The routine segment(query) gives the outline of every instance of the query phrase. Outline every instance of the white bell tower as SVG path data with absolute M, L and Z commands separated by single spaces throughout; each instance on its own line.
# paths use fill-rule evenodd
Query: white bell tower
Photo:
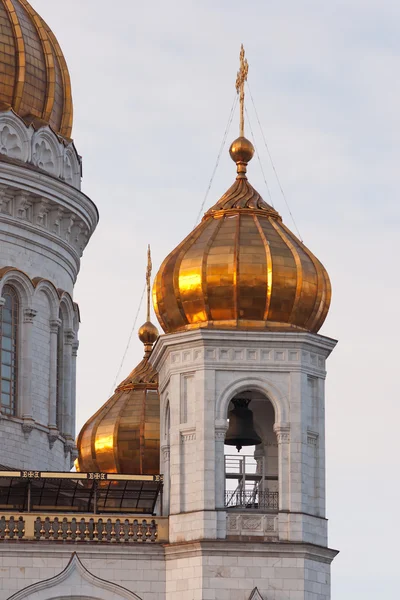
M 165 477 L 165 508 L 170 518 L 170 544 L 186 543 L 171 565 L 170 598 L 179 590 L 177 581 L 194 548 L 199 548 L 190 578 L 198 571 L 199 598 L 221 598 L 217 591 L 219 569 L 229 573 L 229 590 L 258 587 L 263 598 L 279 600 L 285 598 L 330 599 L 330 564 L 337 552 L 328 548 L 325 506 L 325 402 L 324 397 L 325 361 L 337 342 L 320 335 L 305 333 L 214 331 L 201 329 L 160 337 L 151 359 L 159 374 L 161 397 L 161 415 L 162 471 Z M 243 500 L 229 505 L 224 455 L 224 443 L 229 405 L 234 397 L 250 398 L 256 430 L 263 442 L 256 450 L 256 457 L 264 466 L 253 503 L 244 495 Z M 170 547 L 174 558 L 178 548 Z
M 166 334 L 158 339 L 150 359 L 158 374 L 161 403 L 161 469 L 164 476 L 164 509 L 169 518 L 169 544 L 166 548 L 167 600 L 188 598 L 199 600 L 245 600 L 256 597 L 266 600 L 330 600 L 330 565 L 337 552 L 328 547 L 325 493 L 325 363 L 337 341 L 317 334 L 329 310 L 331 290 L 328 274 L 317 258 L 283 223 L 277 211 L 266 203 L 247 180 L 247 166 L 254 153 L 253 145 L 244 136 L 244 85 L 249 68 L 242 49 L 236 88 L 240 96 L 240 137 L 230 146 L 230 154 L 237 166 L 237 180 L 215 205 L 207 211 L 199 225 L 164 259 L 153 287 L 154 310 Z M 252 456 L 225 451 L 225 440 L 240 447 L 256 442 Z M 238 405 L 246 412 L 239 414 Z

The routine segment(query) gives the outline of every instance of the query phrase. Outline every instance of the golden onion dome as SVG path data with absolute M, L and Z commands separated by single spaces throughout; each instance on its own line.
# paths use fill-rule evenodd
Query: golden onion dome
M 60 47 L 52 31 L 26 0 L 0 0 L 0 110 L 5 111 L 11 108 L 27 123 L 35 126 L 50 125 L 55 132 L 66 138 L 71 137 L 73 113 L 70 78 L 66 62 Z
M 160 468 L 159 456 L 160 452 L 160 403 L 158 389 L 158 375 L 149 361 L 152 344 L 149 339 L 154 339 L 154 325 L 147 323 L 140 329 L 146 331 L 145 352 L 144 358 L 125 380 L 117 388 L 114 394 L 86 423 L 80 432 L 77 442 L 78 451 L 77 470 L 81 472 L 103 472 L 142 475 L 152 475 L 159 474 Z
M 212 208 L 207 211 L 202 221 L 165 259 L 155 279 L 153 290 L 153 303 L 158 319 L 166 334 L 201 327 L 287 331 L 299 330 L 317 332 L 325 320 L 330 305 L 331 289 L 328 275 L 324 267 L 312 253 L 283 223 L 281 217 L 275 209 L 267 204 L 247 180 L 246 168 L 255 151 L 251 143 L 242 136 L 231 145 L 230 153 L 237 166 L 238 175 L 233 185 Z

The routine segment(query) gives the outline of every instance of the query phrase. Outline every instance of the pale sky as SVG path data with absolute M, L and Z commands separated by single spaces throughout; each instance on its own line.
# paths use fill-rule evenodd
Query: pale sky
M 398 274 L 400 218 L 399 200 L 400 92 L 400 2 L 393 0 L 337 0 L 332 2 L 288 0 L 204 0 L 200 1 L 76 0 L 32 0 L 32 4 L 54 30 L 66 56 L 72 79 L 75 113 L 73 137 L 84 162 L 83 189 L 99 207 L 101 221 L 84 255 L 75 294 L 82 317 L 78 373 L 78 427 L 107 400 L 128 339 L 144 282 L 147 242 L 152 244 L 155 271 L 164 258 L 192 229 L 209 183 L 233 99 L 240 43 L 244 43 L 250 65 L 249 81 L 263 128 L 294 218 L 306 244 L 328 269 L 334 290 L 330 313 L 320 333 L 340 340 L 328 362 L 326 421 L 329 545 L 341 551 L 332 567 L 332 600 L 399 600 L 399 420 L 398 358 L 400 285 Z M 247 106 L 274 204 L 290 228 L 294 227 L 276 183 L 250 102 Z M 233 181 L 236 173 L 226 147 L 205 208 L 215 203 Z M 252 159 L 248 177 L 267 202 L 269 198 L 257 158 Z M 120 378 L 124 378 L 141 357 L 142 348 L 135 335 Z M 237 114 L 228 137 L 230 143 L 238 134 Z M 144 305 L 137 326 L 146 319 Z

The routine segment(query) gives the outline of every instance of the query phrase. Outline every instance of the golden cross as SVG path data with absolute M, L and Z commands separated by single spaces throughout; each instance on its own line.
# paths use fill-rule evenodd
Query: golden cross
M 245 95 L 244 86 L 247 79 L 249 67 L 247 59 L 245 57 L 245 51 L 242 43 L 240 54 L 240 68 L 237 74 L 236 85 L 236 90 L 239 95 L 240 107 L 240 136 L 244 138 L 244 103 Z
M 146 273 L 147 295 L 147 321 L 150 321 L 150 306 L 151 286 L 151 279 L 152 267 L 151 252 L 150 245 L 148 245 L 148 260 Z

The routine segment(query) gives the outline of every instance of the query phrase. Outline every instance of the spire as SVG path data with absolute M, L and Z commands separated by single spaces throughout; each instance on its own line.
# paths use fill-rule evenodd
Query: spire
M 152 267 L 151 252 L 150 243 L 148 246 L 148 255 L 147 253 L 148 258 L 146 275 L 147 293 L 147 320 L 149 323 L 150 319 L 150 308 L 151 286 L 151 281 Z
M 146 322 L 139 328 L 139 338 L 145 346 L 145 357 L 151 353 L 152 347 L 159 336 L 159 333 L 157 329 L 151 321 L 150 309 L 151 295 L 151 283 L 152 265 L 150 244 L 148 245 L 147 258 L 146 280 L 147 294 L 147 313 Z
M 245 57 L 245 51 L 242 43 L 241 45 L 240 58 L 240 68 L 237 74 L 236 85 L 236 90 L 239 96 L 240 110 L 240 137 L 244 137 L 244 109 L 245 93 L 244 86 L 247 79 L 249 67 L 247 59 Z
M 229 151 L 232 159 L 237 165 L 237 179 L 246 179 L 247 165 L 254 155 L 254 149 L 253 145 L 244 135 L 244 129 L 245 83 L 247 80 L 249 68 L 248 62 L 245 56 L 245 51 L 242 43 L 240 54 L 240 67 L 237 73 L 236 84 L 236 90 L 239 96 L 240 112 L 240 126 L 239 137 L 232 143 Z

